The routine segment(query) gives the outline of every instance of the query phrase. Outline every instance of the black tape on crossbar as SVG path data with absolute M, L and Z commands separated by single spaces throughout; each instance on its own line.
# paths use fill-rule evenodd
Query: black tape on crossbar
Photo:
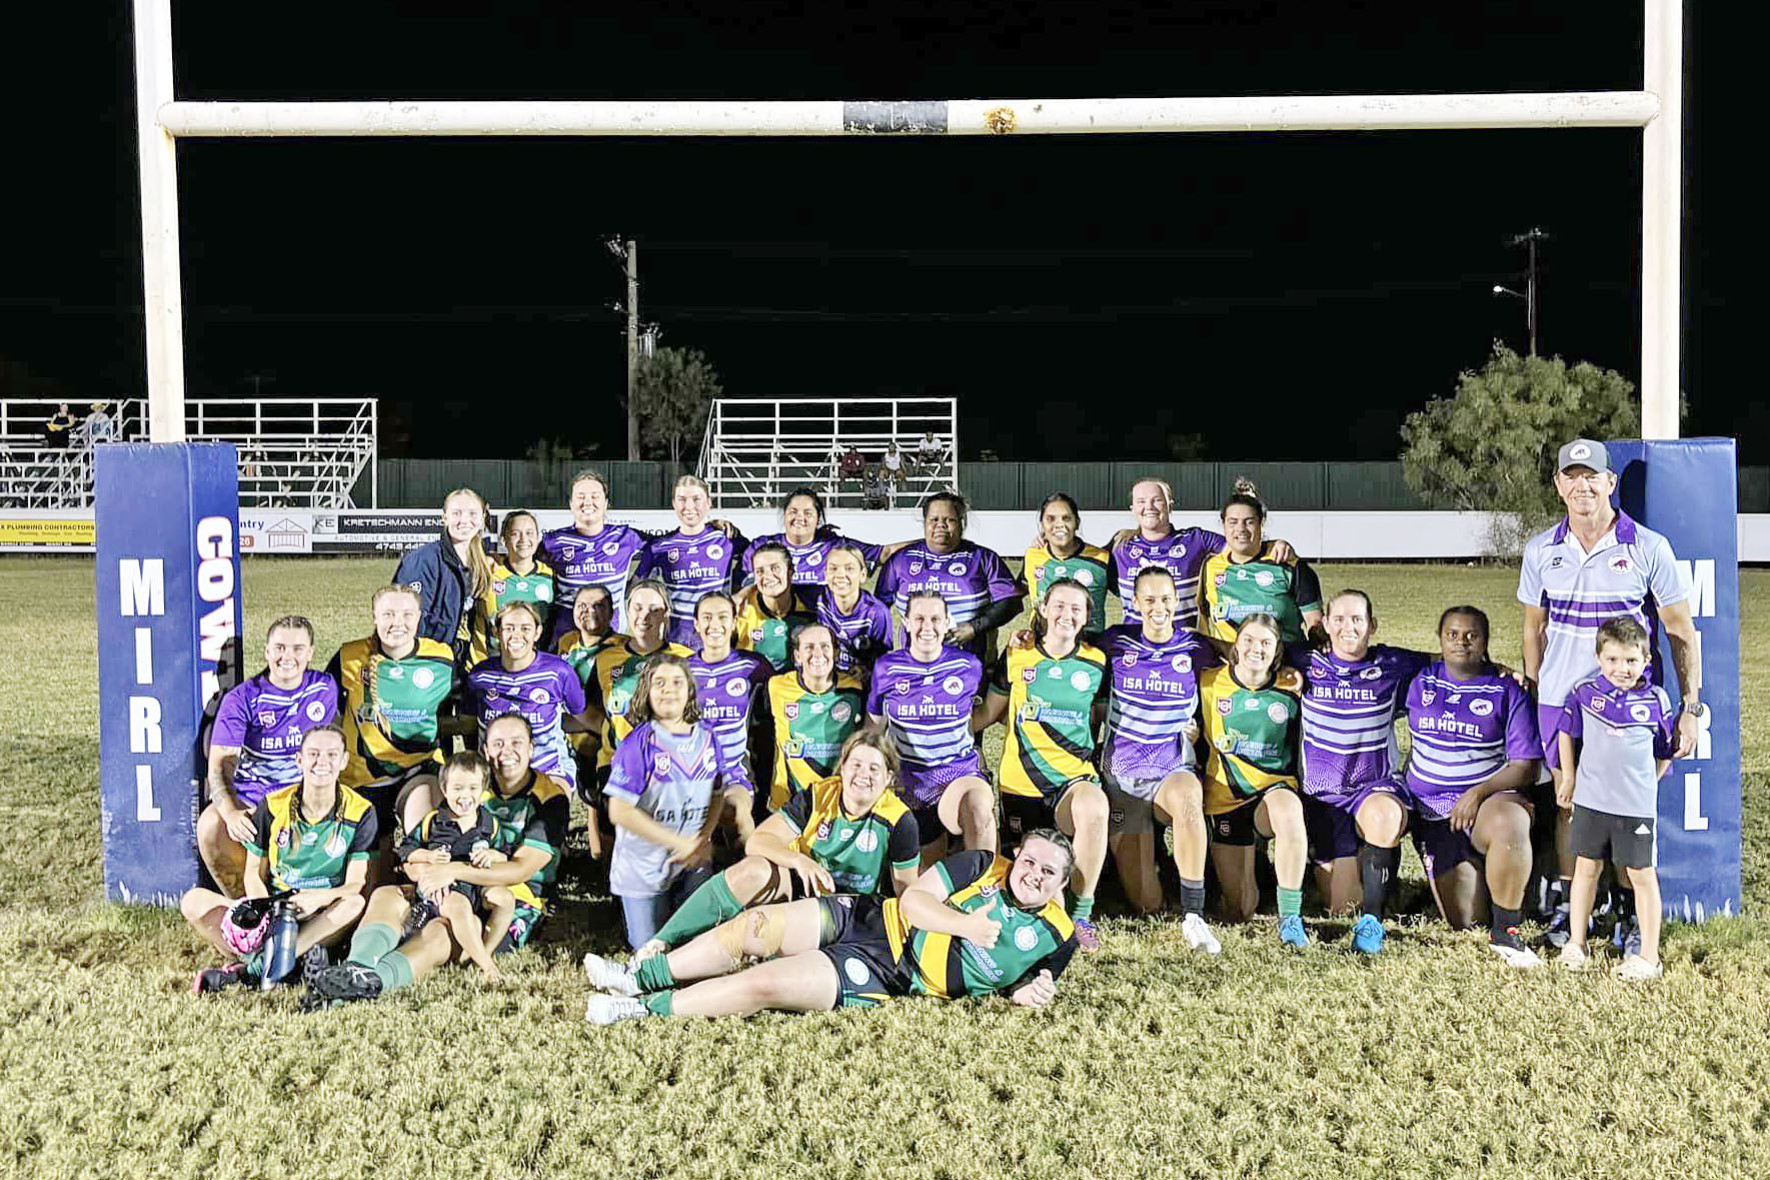
M 916 101 L 894 102 L 864 101 L 843 103 L 844 132 L 848 134 L 944 134 L 948 129 L 948 111 L 946 101 Z

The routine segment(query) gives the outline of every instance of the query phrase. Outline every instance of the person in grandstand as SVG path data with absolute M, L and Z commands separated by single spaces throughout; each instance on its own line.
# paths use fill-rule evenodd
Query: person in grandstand
M 930 431 L 925 433 L 918 445 L 916 456 L 919 467 L 925 473 L 942 461 L 946 452 L 944 444 Z
M 634 726 L 627 716 L 641 675 L 651 660 L 662 654 L 685 658 L 692 653 L 688 647 L 668 641 L 666 634 L 669 616 L 667 590 L 657 581 L 647 580 L 636 583 L 629 589 L 624 613 L 629 625 L 629 634 L 616 636 L 602 647 L 594 659 L 594 674 L 586 686 L 588 698 L 585 721 L 601 735 L 598 756 L 598 775 L 605 775 L 616 748 Z M 595 799 L 586 782 L 580 782 L 580 796 L 593 803 Z
M 1189 946 L 1216 955 L 1222 948 L 1204 918 L 1207 833 L 1196 743 L 1200 737 L 1198 676 L 1219 662 L 1213 648 L 1196 633 L 1178 626 L 1179 598 L 1174 575 L 1164 566 L 1150 566 L 1136 576 L 1133 594 L 1140 621 L 1108 628 L 1102 640 L 1112 681 L 1100 765 L 1109 804 L 1109 844 L 1127 898 L 1139 912 L 1149 913 L 1161 908 L 1162 894 L 1154 858 L 1155 826 L 1158 821 L 1171 826 L 1172 853 L 1179 878 L 1183 934 Z
M 1106 626 L 1106 597 L 1110 584 L 1111 555 L 1105 550 L 1090 544 L 1081 537 L 1079 510 L 1073 498 L 1063 491 L 1047 495 L 1040 508 L 1038 521 L 1039 539 L 1025 551 L 1022 578 L 1027 585 L 1035 611 L 1050 585 L 1062 579 L 1072 580 L 1085 590 L 1090 599 L 1089 632 L 1097 636 Z
M 503 608 L 513 602 L 528 602 L 534 606 L 542 621 L 544 643 L 553 635 L 552 618 L 556 607 L 554 578 L 552 568 L 537 557 L 541 536 L 538 522 L 531 512 L 519 510 L 506 513 L 502 521 L 503 556 L 492 559 L 489 583 L 475 603 L 473 664 L 498 654 L 496 619 Z
M 374 999 L 386 991 L 404 988 L 462 954 L 445 924 L 430 922 L 409 933 L 416 902 L 443 900 L 455 884 L 509 888 L 518 903 L 509 929 L 497 943 L 494 955 L 525 946 L 543 916 L 546 897 L 554 882 L 569 823 L 569 799 L 555 781 L 529 767 L 529 723 L 518 713 L 507 713 L 493 720 L 483 737 L 484 753 L 494 772 L 481 804 L 501 822 L 499 848 L 509 859 L 481 866 L 466 861 L 405 866 L 410 884 L 377 888 L 351 939 L 347 960 L 310 980 L 310 991 L 318 1002 Z
M 761 723 L 762 707 L 774 669 L 765 658 L 753 652 L 732 648 L 736 614 L 732 597 L 718 590 L 703 596 L 697 604 L 695 622 L 700 651 L 689 658 L 688 665 L 695 682 L 702 723 L 712 729 L 719 740 L 728 768 L 741 769 L 745 781 L 757 783 L 756 772 L 764 763 L 751 755 Z
M 390 585 L 379 588 L 372 597 L 373 635 L 344 643 L 326 669 L 340 690 L 339 720 L 348 744 L 349 758 L 340 782 L 370 800 L 383 835 L 407 829 L 400 817 L 410 814 L 412 822 L 439 804 L 433 790 L 441 760 L 438 714 L 455 684 L 454 652 L 445 643 L 418 635 L 422 608 L 416 591 L 404 585 Z
M 443 503 L 443 531 L 438 539 L 404 554 L 394 576 L 394 583 L 411 587 L 418 593 L 421 612 L 418 636 L 449 645 L 456 663 L 462 670 L 471 667 L 475 603 L 491 589 L 492 561 L 483 539 L 488 515 L 485 500 L 473 489 L 462 487 L 448 493 Z
M 895 440 L 889 443 L 882 456 L 880 464 L 884 477 L 891 487 L 894 495 L 903 481 L 903 455 Z
M 791 632 L 817 618 L 815 591 L 799 588 L 792 580 L 793 560 L 785 545 L 770 542 L 752 550 L 751 561 L 754 584 L 743 589 L 736 597 L 735 641 L 738 648 L 762 655 L 776 672 L 790 668 L 789 636 Z
M 864 588 L 866 559 L 863 549 L 844 542 L 831 547 L 825 559 L 825 584 L 815 606 L 818 620 L 830 628 L 835 637 L 837 670 L 867 680 L 874 661 L 893 646 L 895 632 L 890 606 Z
M 1091 598 L 1087 588 L 1070 579 L 1060 579 L 1048 587 L 1039 602 L 1036 633 L 1010 643 L 995 667 L 979 716 L 979 732 L 1005 719 L 1006 734 L 997 774 L 1001 809 L 1001 846 L 1014 847 L 1027 831 L 1055 827 L 1074 841 L 1077 873 L 1072 911 L 1079 948 L 1090 953 L 1098 949 L 1098 936 L 1092 921 L 1094 901 L 1108 846 L 1109 808 L 1094 761 L 1096 716 L 1108 693 L 1104 652 L 1081 638 L 1090 621 Z
M 301 771 L 295 758 L 304 732 L 316 726 L 335 722 L 340 697 L 337 682 L 327 674 L 310 668 L 315 638 L 313 624 L 302 616 L 287 616 L 274 621 L 266 632 L 264 670 L 227 691 L 220 702 L 210 734 L 207 762 L 207 803 L 196 821 L 197 850 L 213 881 L 229 896 L 239 896 L 245 864 L 245 844 L 253 837 L 255 809 L 266 794 L 301 781 Z
M 496 815 L 481 804 L 492 777 L 489 763 L 476 752 L 465 751 L 452 755 L 439 774 L 439 789 L 445 805 L 428 813 L 393 846 L 396 860 L 403 868 L 463 862 L 482 869 L 509 859 L 500 846 L 508 842 Z M 516 900 L 510 888 L 501 885 L 485 887 L 456 880 L 438 904 L 426 899 L 416 903 L 426 908 L 422 920 L 440 920 L 448 926 L 450 936 L 466 958 L 494 983 L 503 979 L 487 946 L 495 947 L 515 916 Z
M 338 781 L 347 760 L 345 736 L 336 725 L 324 724 L 305 731 L 296 756 L 301 781 L 268 793 L 254 809 L 252 836 L 245 842 L 244 892 L 247 900 L 285 895 L 300 924 L 296 948 L 305 976 L 319 970 L 324 952 L 308 953 L 340 939 L 363 915 L 368 862 L 376 846 L 378 831 L 374 812 L 367 800 Z M 229 956 L 245 953 L 222 967 L 206 969 L 196 976 L 192 990 L 204 992 L 258 979 L 263 973 L 267 945 L 260 938 L 257 949 L 246 951 L 229 919 L 237 900 L 212 890 L 197 887 L 184 894 L 179 905 L 184 918 L 212 945 Z
M 887 726 L 900 752 L 903 768 L 898 789 L 915 812 L 924 847 L 925 867 L 944 857 L 949 835 L 962 835 L 965 849 L 993 851 L 998 847 L 994 792 L 984 776 L 974 734 L 982 719 L 983 665 L 975 654 L 946 644 L 953 630 L 945 598 L 935 590 L 919 590 L 909 593 L 905 618 L 908 647 L 883 654 L 875 664 L 867 695 L 867 713 L 875 725 Z
M 619 609 L 625 605 L 631 573 L 647 544 L 647 535 L 628 526 L 606 520 L 610 504 L 607 481 L 599 472 L 586 469 L 573 475 L 568 502 L 573 519 L 572 525 L 550 530 L 542 537 L 541 554 L 554 571 L 556 598 L 573 601 L 584 585 L 602 586 Z M 553 647 L 573 621 L 562 613 L 555 616 L 549 647 Z M 616 629 L 627 630 L 632 626 L 622 610 L 617 609 Z
M 1232 662 L 1199 671 L 1197 677 L 1206 759 L 1203 778 L 1204 810 L 1212 829 L 1211 859 L 1221 885 L 1226 913 L 1232 921 L 1246 921 L 1256 909 L 1259 891 L 1254 872 L 1256 839 L 1271 839 L 1279 916 L 1278 937 L 1283 945 L 1302 948 L 1309 940 L 1300 915 L 1301 893 L 1308 848 L 1303 806 L 1297 792 L 1297 743 L 1303 681 L 1296 669 L 1283 665 L 1278 622 L 1270 616 L 1246 617 L 1235 641 Z
M 843 743 L 865 723 L 866 690 L 854 676 L 837 672 L 836 643 L 831 628 L 819 622 L 803 625 L 792 637 L 795 668 L 771 677 L 767 687 L 774 759 L 767 810 L 780 811 L 791 797 L 810 791 L 817 783 L 835 773 Z
M 494 717 L 518 711 L 530 722 L 533 738 L 532 767 L 557 780 L 568 790 L 576 789 L 578 765 L 565 735 L 565 719 L 583 726 L 587 703 L 582 681 L 577 671 L 562 657 L 537 649 L 544 634 L 540 613 L 532 602 L 516 601 L 501 608 L 496 620 L 500 654 L 477 665 L 468 675 L 468 695 L 482 732 Z
M 745 857 L 699 888 L 636 954 L 632 965 L 619 965 L 591 953 L 583 962 L 593 984 L 604 988 L 612 972 L 625 973 L 650 956 L 666 953 L 752 907 L 840 894 L 899 896 L 918 876 L 920 843 L 913 816 L 892 790 L 899 762 L 893 742 L 881 731 L 869 728 L 852 733 L 842 747 L 839 775 L 819 780 L 810 791 L 795 794 L 783 809 L 764 820 L 745 845 Z
M 1373 643 L 1378 622 L 1368 594 L 1347 588 L 1328 601 L 1325 624 L 1329 644 L 1321 650 L 1293 644 L 1287 658 L 1304 672 L 1301 760 L 1303 801 L 1313 862 L 1324 877 L 1329 913 L 1360 909 L 1351 937 L 1354 948 L 1365 955 L 1379 953 L 1386 938 L 1381 916 L 1400 861 L 1399 843 L 1409 823 L 1393 723 L 1405 708 L 1410 684 L 1432 661 L 1431 654 Z
M 1005 992 L 1016 1005 L 1037 1008 L 1050 1003 L 1077 943 L 1061 898 L 1075 866 L 1069 839 L 1054 829 L 1027 832 L 1012 860 L 984 851 L 961 851 L 925 871 L 898 899 L 842 894 L 752 909 L 674 951 L 643 960 L 636 974 L 608 973 L 615 994 L 594 994 L 587 1003 L 586 1020 L 596 1025 L 649 1016 L 746 1016 L 763 1010 L 808 1011 L 873 1007 L 894 996 L 923 995 L 951 999 Z M 737 972 L 751 958 L 767 960 Z
M 1413 837 L 1443 918 L 1456 929 L 1473 928 L 1484 909 L 1488 910 L 1491 948 L 1511 967 L 1535 968 L 1542 962 L 1519 938 L 1524 894 L 1532 866 L 1531 831 L 1533 805 L 1526 793 L 1537 779 L 1541 749 L 1532 702 L 1522 686 L 1488 662 L 1488 618 L 1482 610 L 1467 605 L 1448 608 L 1438 623 L 1441 658 L 1418 673 L 1405 695 L 1411 748 L 1405 776 L 1406 797 L 1414 814 Z
M 1206 558 L 1201 569 L 1199 585 L 1199 629 L 1224 641 L 1233 639 L 1241 618 L 1254 614 L 1267 614 L 1280 620 L 1282 640 L 1287 643 L 1300 642 L 1319 628 L 1321 620 L 1321 590 L 1312 567 L 1293 556 L 1281 561 L 1271 554 L 1278 543 L 1264 541 L 1264 526 L 1267 510 L 1250 480 L 1238 479 L 1220 514 L 1226 545 Z
M 795 587 L 815 587 L 825 584 L 825 567 L 831 551 L 838 546 L 851 546 L 861 553 L 865 570 L 869 571 L 878 564 L 880 546 L 845 538 L 839 529 L 825 523 L 825 507 L 822 497 L 814 489 L 801 486 L 788 493 L 782 504 L 783 532 L 761 536 L 751 543 L 744 555 L 744 569 L 747 577 L 754 579 L 753 557 L 763 545 L 779 544 L 785 547 L 791 559 L 792 582 Z
M 684 657 L 661 655 L 649 662 L 641 675 L 629 714 L 635 725 L 616 751 L 603 792 L 617 834 L 610 866 L 610 893 L 620 898 L 630 947 L 637 949 L 651 940 L 676 909 L 711 877 L 711 841 L 725 805 L 736 809 L 741 838 L 748 839 L 753 787 L 740 767 L 727 766 L 717 735 L 702 722 L 694 680 Z
M 1517 595 L 1523 610 L 1523 674 L 1535 684 L 1540 735 L 1551 758 L 1555 730 L 1572 687 L 1599 671 L 1594 652 L 1597 629 L 1610 618 L 1626 614 L 1649 630 L 1651 649 L 1657 624 L 1667 635 L 1681 695 L 1675 758 L 1690 757 L 1707 712 L 1701 700 L 1702 674 L 1697 635 L 1691 612 L 1689 575 L 1679 565 L 1669 542 L 1612 505 L 1617 482 L 1603 443 L 1578 437 L 1559 448 L 1554 485 L 1567 510 L 1565 519 L 1525 543 Z M 1563 946 L 1568 938 L 1568 889 L 1574 866 L 1569 837 L 1570 811 L 1557 809 L 1558 878 L 1551 886 L 1552 921 L 1547 935 L 1552 945 Z M 1638 930 L 1628 889 L 1620 887 L 1613 900 L 1621 939 Z
M 1023 609 L 1023 592 L 997 552 L 964 539 L 967 508 L 964 498 L 954 491 L 933 493 L 922 502 L 923 539 L 895 546 L 883 563 L 876 582 L 876 593 L 906 619 L 911 596 L 924 591 L 938 592 L 944 602 L 951 630 L 945 641 L 952 646 L 981 656 L 988 649 L 988 642 L 995 629 L 1013 619 Z
M 1180 600 L 1181 618 L 1189 620 L 1197 616 L 1199 574 L 1206 558 L 1226 547 L 1226 538 L 1210 530 L 1189 527 L 1176 529 L 1171 519 L 1175 497 L 1168 482 L 1151 476 L 1140 480 L 1132 486 L 1130 507 L 1135 527 L 1116 534 L 1110 544 L 1113 584 L 1123 604 L 1126 623 L 1136 623 L 1134 583 L 1139 573 L 1153 564 L 1165 567 L 1173 574 Z M 1268 556 L 1281 564 L 1294 556 L 1290 546 L 1282 540 L 1274 540 Z
M 670 603 L 669 641 L 693 648 L 696 643 L 693 608 L 702 594 L 713 590 L 734 591 L 742 578 L 742 555 L 749 542 L 739 533 L 714 527 L 711 521 L 711 497 L 706 483 L 694 475 L 683 475 L 677 479 L 671 500 L 680 527 L 649 540 L 639 563 L 639 576 L 658 579 L 667 587 Z

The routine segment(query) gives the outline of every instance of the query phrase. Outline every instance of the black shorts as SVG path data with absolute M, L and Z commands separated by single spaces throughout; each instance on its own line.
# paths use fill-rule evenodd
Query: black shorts
M 441 768 L 440 764 L 426 761 L 390 776 L 354 788 L 371 806 L 377 818 L 379 840 L 396 839 L 406 831 L 397 809 L 400 796 L 412 779 L 425 775 L 437 776 Z
M 1575 804 L 1573 808 L 1570 831 L 1572 849 L 1576 856 L 1587 859 L 1605 861 L 1622 868 L 1645 869 L 1656 867 L 1655 818 L 1620 816 L 1594 810 Z
M 819 899 L 822 915 L 820 949 L 836 970 L 840 988 L 835 1007 L 874 1007 L 886 999 L 907 994 L 909 986 L 892 952 L 884 923 L 883 901 L 875 896 L 836 894 Z
M 925 847 L 941 835 L 952 836 L 938 815 L 938 802 L 923 806 L 912 807 L 911 811 L 916 820 L 921 844 Z
M 1256 813 L 1260 805 L 1268 795 L 1281 790 L 1295 794 L 1289 786 L 1274 786 L 1230 811 L 1206 817 L 1211 842 L 1227 846 L 1250 847 L 1262 839 L 1271 838 L 1258 832 L 1255 820 Z
M 1027 796 L 1004 793 L 999 794 L 999 836 L 1001 848 L 1015 849 L 1027 832 L 1043 828 L 1056 828 L 1058 804 L 1062 797 L 1061 792 L 1055 795 Z

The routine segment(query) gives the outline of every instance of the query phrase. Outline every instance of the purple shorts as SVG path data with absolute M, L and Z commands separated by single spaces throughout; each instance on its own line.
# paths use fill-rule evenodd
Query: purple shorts
M 968 776 L 983 778 L 983 773 L 979 756 L 973 752 L 949 762 L 929 767 L 913 767 L 907 762 L 902 765 L 899 793 L 911 810 L 934 807 L 949 784 L 959 779 Z
M 1360 785 L 1347 793 L 1302 796 L 1311 862 L 1319 866 L 1325 866 L 1338 859 L 1356 856 L 1360 844 L 1355 817 L 1360 807 L 1374 794 L 1393 795 L 1406 810 L 1407 802 L 1402 782 L 1395 778 L 1384 778 Z
M 1415 847 L 1429 878 L 1434 878 L 1449 872 L 1467 860 L 1481 864 L 1482 858 L 1472 844 L 1469 833 L 1456 830 L 1447 819 L 1441 819 L 1422 812 L 1414 825 L 1411 833 Z
M 1559 747 L 1558 742 L 1560 725 L 1563 715 L 1563 707 L 1559 705 L 1545 705 L 1540 703 L 1536 706 L 1538 727 L 1544 754 L 1544 771 L 1558 767 Z

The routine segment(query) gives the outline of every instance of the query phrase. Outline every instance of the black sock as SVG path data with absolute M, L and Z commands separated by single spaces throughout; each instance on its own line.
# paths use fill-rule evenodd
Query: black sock
M 1389 888 L 1399 862 L 1399 848 L 1384 848 L 1361 842 L 1357 856 L 1363 895 L 1363 913 L 1380 919 L 1386 902 Z
M 1615 922 L 1620 926 L 1635 918 L 1635 895 L 1633 889 L 1612 884 L 1613 913 Z
M 1203 880 L 1191 881 L 1182 878 L 1180 882 L 1180 898 L 1183 915 L 1192 914 L 1203 915 L 1205 898 L 1205 885 Z
M 1491 906 L 1490 934 L 1492 941 L 1510 946 L 1523 946 L 1517 931 L 1522 920 L 1521 911 L 1506 909 L 1495 904 Z

